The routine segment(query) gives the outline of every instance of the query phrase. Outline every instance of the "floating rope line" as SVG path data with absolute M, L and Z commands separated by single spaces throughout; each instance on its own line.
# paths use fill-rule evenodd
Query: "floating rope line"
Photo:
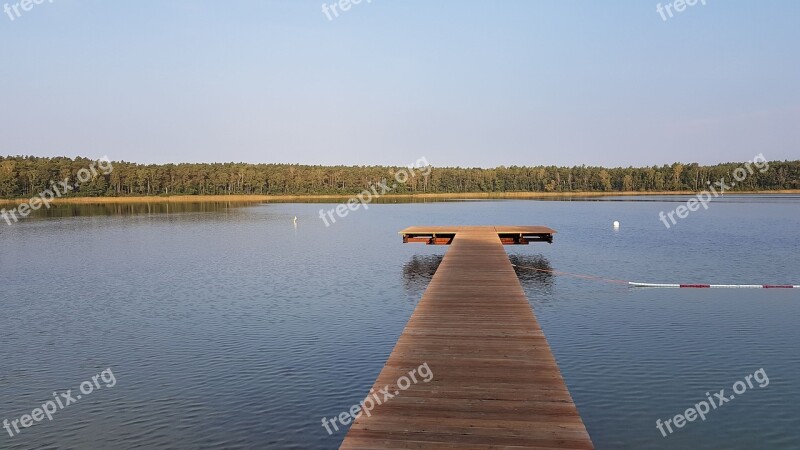
M 560 275 L 570 276 L 578 278 L 617 284 L 624 284 L 633 287 L 656 288 L 706 288 L 729 289 L 754 289 L 758 288 L 771 289 L 787 289 L 796 288 L 800 289 L 800 285 L 747 284 L 740 285 L 712 284 L 669 284 L 651 283 L 631 282 L 607 278 L 591 275 L 571 273 L 549 269 L 543 269 L 535 267 L 512 264 L 513 267 Z
M 736 289 L 753 289 L 757 288 L 774 289 L 783 289 L 800 288 L 800 285 L 774 285 L 766 284 L 762 285 L 758 284 L 743 285 L 703 284 L 659 284 L 649 283 L 629 282 L 628 284 L 633 287 L 662 288 L 713 288 Z
M 573 277 L 592 280 L 601 281 L 618 284 L 628 284 L 629 282 L 621 280 L 610 279 L 592 275 L 578 274 L 560 271 L 549 269 L 544 269 L 528 266 L 523 266 L 512 264 L 512 266 L 520 268 L 559 275 L 571 276 Z

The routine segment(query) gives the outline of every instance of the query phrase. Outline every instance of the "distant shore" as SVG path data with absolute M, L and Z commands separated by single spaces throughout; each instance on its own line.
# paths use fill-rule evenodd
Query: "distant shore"
M 177 196 L 139 196 L 117 197 L 79 197 L 59 198 L 52 201 L 53 204 L 114 204 L 137 203 L 193 203 L 234 202 L 280 202 L 329 200 L 335 202 L 348 199 L 354 196 L 342 195 L 179 195 Z M 652 196 L 657 195 L 664 196 L 697 195 L 696 191 L 656 191 L 650 192 L 627 191 L 623 192 L 516 192 L 494 193 L 433 193 L 411 194 L 389 194 L 379 197 L 383 199 L 457 199 L 461 200 L 500 199 L 525 199 L 624 196 Z M 800 194 L 800 190 L 770 190 L 766 191 L 729 191 L 727 195 L 784 194 Z M 30 199 L 0 199 L 0 204 L 5 205 L 22 204 Z

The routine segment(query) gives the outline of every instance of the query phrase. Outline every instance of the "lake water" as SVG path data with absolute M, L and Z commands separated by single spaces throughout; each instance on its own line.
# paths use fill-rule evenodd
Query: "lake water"
M 562 201 L 474 201 L 371 205 L 326 228 L 317 213 L 331 204 L 222 204 L 178 207 L 61 207 L 11 226 L 0 224 L 0 421 L 17 419 L 53 398 L 53 392 L 79 394 L 81 383 L 109 368 L 117 384 L 98 382 L 92 392 L 12 437 L 0 428 L 0 448 L 336 448 L 345 432 L 328 435 L 320 419 L 337 415 L 365 397 L 447 248 L 402 243 L 397 231 L 409 225 L 546 225 L 558 230 L 554 244 L 505 247 L 517 264 L 640 282 L 751 284 L 800 284 L 800 198 L 791 196 L 724 197 L 666 230 L 657 213 L 675 209 L 685 197 L 612 198 Z M 518 274 L 597 449 L 639 449 L 800 448 L 800 290 L 675 290 L 639 289 L 602 281 L 519 269 Z M 750 390 L 664 438 L 656 428 L 656 419 L 669 419 L 723 388 L 730 395 L 734 383 L 763 368 L 770 384 Z

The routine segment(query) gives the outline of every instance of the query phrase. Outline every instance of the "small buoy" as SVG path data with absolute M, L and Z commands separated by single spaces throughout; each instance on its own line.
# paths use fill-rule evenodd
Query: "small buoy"
M 613 223 L 613 227 L 616 229 L 617 229 L 621 226 L 620 225 L 619 221 L 614 221 Z
M 296 223 L 297 223 L 297 216 L 294 216 L 293 222 Z

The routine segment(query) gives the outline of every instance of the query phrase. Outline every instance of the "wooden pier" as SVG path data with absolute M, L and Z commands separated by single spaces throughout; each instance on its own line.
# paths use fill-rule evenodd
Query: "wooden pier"
M 374 385 L 375 393 L 389 385 L 389 391 L 399 393 L 356 419 L 342 444 L 341 449 L 466 449 L 505 448 L 524 449 L 592 449 L 593 445 L 569 393 L 556 362 L 502 245 L 537 242 L 551 242 L 555 231 L 545 227 L 457 227 L 413 227 L 400 231 L 404 242 L 423 242 L 434 245 L 451 245 Z M 419 381 L 402 391 L 397 383 L 398 379 L 426 362 L 434 376 L 430 382 Z

